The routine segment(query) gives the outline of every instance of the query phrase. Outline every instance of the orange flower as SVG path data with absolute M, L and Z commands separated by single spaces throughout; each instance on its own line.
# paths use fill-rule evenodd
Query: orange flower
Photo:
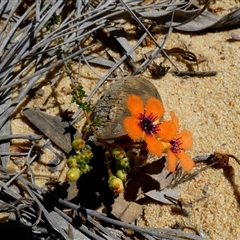
M 157 139 L 160 138 L 167 141 L 172 139 L 175 135 L 177 133 L 177 129 L 175 125 L 172 121 L 161 121 L 164 113 L 164 108 L 162 103 L 157 99 L 152 97 L 148 99 L 148 100 L 144 109 L 144 104 L 140 97 L 135 95 L 130 95 L 127 100 L 127 107 L 131 114 L 131 116 L 124 119 L 124 126 L 125 130 L 131 139 L 135 140 L 139 140 L 143 139 L 146 142 L 148 151 L 160 157 L 163 151 L 163 147 L 162 143 Z
M 176 168 L 178 158 L 180 162 L 183 169 L 188 172 L 191 171 L 195 164 L 191 157 L 187 154 L 186 155 L 185 150 L 191 149 L 192 145 L 192 135 L 188 130 L 184 129 L 171 140 L 169 141 L 169 145 L 167 153 L 168 166 L 167 167 L 170 172 L 174 172 Z M 172 121 L 176 126 L 178 130 L 178 120 L 174 112 L 171 112 Z

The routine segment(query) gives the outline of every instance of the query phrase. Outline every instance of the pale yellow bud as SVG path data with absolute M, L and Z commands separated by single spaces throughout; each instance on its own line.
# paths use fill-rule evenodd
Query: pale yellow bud
M 114 193 L 119 194 L 122 192 L 123 192 L 124 188 L 123 183 L 121 179 L 117 177 L 112 175 L 112 176 L 109 177 L 109 182 L 108 180 L 109 186 Z
M 72 141 L 72 145 L 73 149 L 77 151 L 78 150 L 82 150 L 85 146 L 85 141 L 83 139 L 79 138 L 76 139 Z

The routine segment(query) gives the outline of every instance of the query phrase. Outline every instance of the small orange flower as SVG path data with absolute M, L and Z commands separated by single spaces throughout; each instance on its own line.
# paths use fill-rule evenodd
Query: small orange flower
M 164 113 L 164 108 L 162 103 L 157 99 L 152 97 L 148 99 L 145 108 L 143 102 L 139 96 L 134 95 L 130 95 L 127 100 L 127 107 L 131 114 L 131 116 L 124 119 L 124 126 L 125 130 L 131 139 L 135 140 L 139 140 L 143 139 L 146 142 L 148 151 L 160 157 L 163 151 L 163 147 L 162 143 L 157 139 L 160 138 L 167 141 L 172 139 L 176 135 L 177 131 L 176 125 L 171 121 L 161 121 Z
M 192 145 L 192 135 L 188 130 L 184 129 L 171 140 L 169 141 L 170 145 L 168 148 L 167 155 L 168 165 L 167 167 L 170 172 L 174 172 L 176 168 L 178 158 L 180 162 L 183 169 L 188 172 L 191 171 L 195 164 L 191 157 L 187 154 L 186 155 L 185 150 L 187 150 L 191 149 Z M 171 112 L 172 121 L 176 126 L 178 130 L 178 120 L 174 112 Z

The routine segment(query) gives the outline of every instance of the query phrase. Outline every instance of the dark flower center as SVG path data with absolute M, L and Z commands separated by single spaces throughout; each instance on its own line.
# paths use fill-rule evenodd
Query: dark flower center
M 182 145 L 181 138 L 177 138 L 179 139 L 174 139 L 170 141 L 170 143 L 172 147 L 171 146 L 171 151 L 176 154 L 181 152 L 182 148 L 180 147 L 181 143 Z
M 154 117 L 152 113 L 148 116 L 145 115 L 145 113 L 141 113 L 140 117 L 139 118 L 139 124 L 142 130 L 147 134 L 155 134 L 160 130 L 159 128 L 159 124 L 155 124 L 154 122 L 157 118 L 157 116 Z

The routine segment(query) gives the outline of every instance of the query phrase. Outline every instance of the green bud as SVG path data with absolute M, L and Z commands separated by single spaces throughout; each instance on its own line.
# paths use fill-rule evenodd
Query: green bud
M 78 180 L 81 174 L 81 172 L 79 168 L 75 167 L 74 168 L 70 168 L 67 173 L 66 176 L 66 180 L 69 181 L 73 182 Z
M 112 157 L 116 159 L 116 160 L 120 160 L 125 157 L 126 157 L 126 154 L 123 148 L 122 147 L 118 147 L 114 149 L 113 149 L 112 153 Z
M 127 177 L 127 175 L 125 171 L 123 170 L 119 170 L 116 172 L 116 176 L 124 182 L 126 181 Z
M 93 157 L 94 156 L 91 150 L 86 150 L 82 152 L 82 154 L 84 161 L 88 163 Z
M 124 169 L 125 170 L 129 170 L 130 167 L 129 160 L 126 156 L 125 158 L 123 158 L 116 162 L 116 166 L 117 170 Z
M 77 167 L 77 163 L 76 156 L 72 156 L 68 158 L 67 162 L 66 162 L 68 167 L 70 168 Z
M 79 167 L 82 173 L 86 173 L 90 171 L 90 167 L 87 163 L 83 162 L 79 165 Z
M 85 146 L 85 141 L 83 139 L 79 138 L 76 139 L 72 141 L 72 145 L 73 149 L 77 151 L 78 150 L 82 150 Z
M 79 153 L 75 156 L 76 160 L 76 161 L 78 165 L 82 163 L 83 161 L 84 163 L 84 158 L 82 154 L 80 153 Z
M 110 176 L 108 181 L 109 185 L 109 186 L 114 193 L 118 194 L 122 192 L 123 192 L 124 188 L 123 183 L 121 179 L 113 175 L 111 176 Z

